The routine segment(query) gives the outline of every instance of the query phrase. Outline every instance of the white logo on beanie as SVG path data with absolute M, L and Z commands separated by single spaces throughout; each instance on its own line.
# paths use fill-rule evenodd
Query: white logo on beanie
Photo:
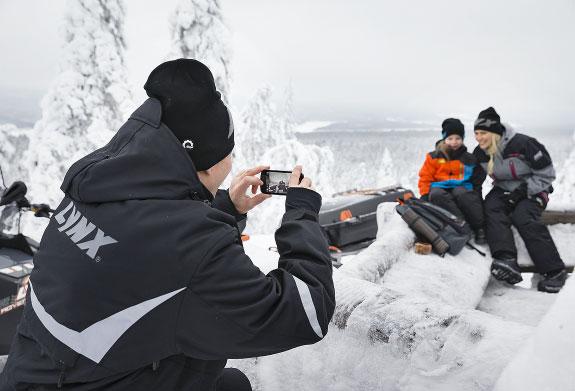
M 182 144 L 185 149 L 193 149 L 194 145 L 192 141 L 190 140 L 185 140 Z
M 492 125 L 497 124 L 498 121 L 494 120 L 486 119 L 482 118 L 478 118 L 475 123 L 474 126 L 485 126 L 489 128 Z

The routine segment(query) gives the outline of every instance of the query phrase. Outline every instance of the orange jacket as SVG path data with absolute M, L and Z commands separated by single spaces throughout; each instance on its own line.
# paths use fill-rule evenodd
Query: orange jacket
M 427 154 L 426 159 L 419 173 L 420 178 L 418 183 L 419 191 L 421 196 L 428 194 L 431 188 L 436 187 L 448 189 L 458 187 L 464 187 L 470 189 L 475 188 L 475 178 L 477 174 L 478 167 L 474 156 L 467 152 L 466 146 L 463 146 L 456 151 L 451 152 L 451 157 L 449 160 L 444 153 L 436 150 Z

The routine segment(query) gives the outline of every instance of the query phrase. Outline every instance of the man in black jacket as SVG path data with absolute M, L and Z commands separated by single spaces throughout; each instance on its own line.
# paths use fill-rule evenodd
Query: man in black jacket
M 151 73 L 145 87 L 150 98 L 136 111 L 107 145 L 79 160 L 70 168 L 61 187 L 65 195 L 44 234 L 32 274 L 25 310 L 0 383 L 0 390 L 28 389 L 115 390 L 195 390 L 252 389 L 242 372 L 225 369 L 226 359 L 266 355 L 317 342 L 326 335 L 335 304 L 330 256 L 317 219 L 322 197 L 312 190 L 309 178 L 298 184 L 301 167 L 293 169 L 282 223 L 275 235 L 280 258 L 278 268 L 265 275 L 249 260 L 242 247 L 238 223 L 245 220 L 245 213 L 266 199 L 267 195 L 246 196 L 246 191 L 262 184 L 257 175 L 265 166 L 247 170 L 235 177 L 228 191 L 217 190 L 230 171 L 234 129 L 231 117 L 216 90 L 211 72 L 198 61 L 181 59 L 162 64 Z

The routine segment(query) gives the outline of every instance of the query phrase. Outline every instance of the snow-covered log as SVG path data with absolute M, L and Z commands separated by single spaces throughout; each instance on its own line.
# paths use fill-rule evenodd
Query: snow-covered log
M 394 264 L 398 262 L 408 253 L 414 242 L 414 234 L 402 220 L 395 210 L 395 203 L 383 203 L 378 206 L 377 213 L 377 223 L 378 229 L 377 236 L 377 240 L 366 249 L 353 257 L 348 257 L 339 271 L 346 275 L 374 283 L 380 284 L 384 275 Z
M 443 258 L 433 255 L 417 255 L 411 249 L 413 235 L 395 212 L 393 204 L 381 204 L 378 210 L 378 239 L 367 249 L 353 258 L 346 258 L 343 266 L 334 272 L 336 295 L 336 310 L 328 335 L 322 342 L 251 362 L 243 361 L 235 363 L 249 367 L 256 365 L 248 371 L 262 389 L 287 390 L 295 388 L 304 389 L 324 389 L 328 383 L 331 389 L 340 390 L 356 389 L 367 390 L 395 389 L 402 390 L 486 390 L 492 387 L 501 371 L 533 330 L 531 326 L 522 325 L 476 310 L 489 279 L 489 260 L 466 248 L 458 257 L 447 256 Z

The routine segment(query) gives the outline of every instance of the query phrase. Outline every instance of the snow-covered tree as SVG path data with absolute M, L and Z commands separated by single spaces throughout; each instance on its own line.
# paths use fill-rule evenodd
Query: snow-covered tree
M 575 208 L 575 194 L 572 189 L 575 189 L 575 132 L 573 136 L 574 147 L 567 159 L 559 169 L 557 181 L 555 185 L 556 189 L 551 198 L 553 202 L 551 205 L 555 208 L 564 209 L 571 209 Z
M 28 168 L 23 162 L 23 156 L 28 148 L 30 141 L 30 133 L 31 129 L 21 129 L 12 124 L 0 125 L 0 169 L 1 173 L 0 188 L 0 194 L 15 181 L 26 181 L 28 176 Z M 18 210 L 14 203 L 10 205 L 0 207 L 0 232 L 9 233 L 13 234 L 18 233 L 19 217 Z
M 303 166 L 304 175 L 311 178 L 316 189 L 325 196 L 330 196 L 333 192 L 334 186 L 332 169 L 334 165 L 334 156 L 329 148 L 315 145 L 304 144 L 295 138 L 293 114 L 293 100 L 291 90 L 287 89 L 285 105 L 279 110 L 273 102 L 272 88 L 265 86 L 258 90 L 241 115 L 236 136 L 236 149 L 234 165 L 236 170 L 261 164 L 268 164 L 273 169 L 291 170 L 297 163 Z M 262 206 L 251 212 L 248 224 L 248 232 L 269 232 L 276 228 L 278 221 L 278 210 L 282 210 L 284 200 L 279 197 L 274 197 Z
M 289 138 L 293 138 L 296 125 L 294 103 L 294 98 L 293 87 L 290 79 L 290 81 L 285 89 L 284 96 L 284 105 L 283 120 L 284 134 Z
M 170 18 L 170 26 L 172 46 L 169 59 L 184 58 L 192 58 L 206 64 L 213 73 L 217 89 L 221 92 L 224 102 L 229 103 L 231 77 L 231 53 L 230 40 L 231 35 L 224 21 L 219 0 L 180 0 Z
M 2 176 L 6 186 L 17 180 L 27 181 L 28 175 L 28 167 L 24 163 L 23 157 L 28 149 L 30 142 L 30 135 L 31 129 L 21 129 L 12 124 L 0 125 L 0 167 L 2 171 Z
M 393 185 L 397 183 L 397 179 L 395 175 L 395 170 L 394 165 L 391 154 L 388 148 L 386 146 L 383 152 L 381 158 L 378 169 L 377 180 L 376 182 L 378 187 L 381 187 Z
M 124 36 L 124 6 L 122 0 L 69 0 L 65 16 L 63 57 L 61 61 L 61 72 L 42 101 L 42 119 L 36 123 L 34 130 L 35 135 L 34 140 L 30 145 L 31 187 L 36 199 L 56 205 L 63 196 L 58 188 L 69 166 L 80 157 L 106 144 L 125 119 L 133 104 L 127 81 L 124 59 L 126 44 Z
M 281 124 L 280 116 L 276 107 L 272 100 L 272 89 L 268 86 L 263 86 L 255 94 L 241 114 L 240 121 L 236 121 L 238 128 L 236 134 L 236 166 L 248 166 L 257 165 L 261 160 L 265 152 L 274 146 L 282 144 L 286 139 L 283 126 Z

